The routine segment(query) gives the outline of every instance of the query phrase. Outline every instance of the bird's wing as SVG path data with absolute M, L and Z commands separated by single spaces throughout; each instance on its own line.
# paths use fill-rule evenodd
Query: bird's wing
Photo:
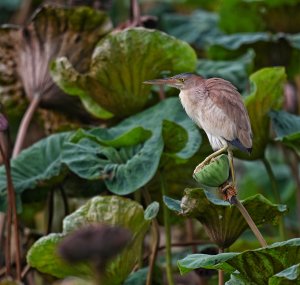
M 250 122 L 249 117 L 243 102 L 240 94 L 234 85 L 233 86 L 230 82 L 220 78 L 211 78 L 206 80 L 205 85 L 208 96 L 218 108 L 220 108 L 232 124 L 236 125 L 236 129 L 237 137 L 233 139 L 239 139 L 242 144 L 247 148 L 252 148 L 252 134 Z

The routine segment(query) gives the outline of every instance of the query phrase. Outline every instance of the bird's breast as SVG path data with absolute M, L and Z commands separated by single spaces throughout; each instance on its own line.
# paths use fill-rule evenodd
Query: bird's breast
M 199 112 L 200 114 L 203 107 L 202 105 L 204 104 L 203 99 L 199 96 L 195 96 L 195 94 L 189 94 L 190 92 L 186 90 L 182 90 L 179 95 L 181 102 L 181 103 L 185 110 L 187 114 L 198 126 L 202 128 L 201 123 L 201 122 L 199 119 Z

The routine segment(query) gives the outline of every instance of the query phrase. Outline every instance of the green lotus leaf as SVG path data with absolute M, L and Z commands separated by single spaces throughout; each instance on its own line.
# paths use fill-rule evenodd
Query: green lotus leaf
M 248 227 L 248 225 L 241 214 L 237 207 L 231 206 L 228 202 L 218 199 L 213 195 L 211 193 L 199 188 L 193 189 L 186 189 L 185 194 L 181 201 L 177 201 L 170 198 L 164 198 L 164 201 L 169 208 L 181 215 L 189 217 L 195 218 L 201 222 L 210 238 L 214 242 L 221 248 L 228 248 Z M 279 217 L 284 214 L 287 210 L 286 206 L 273 204 L 261 195 L 258 194 L 241 201 L 256 224 L 259 225 L 266 223 L 276 223 Z M 178 206 L 180 202 L 180 211 Z
M 47 138 L 41 140 L 19 154 L 16 158 L 11 160 L 11 172 L 15 190 L 17 194 L 20 194 L 27 189 L 33 189 L 40 185 L 52 185 L 53 183 L 57 183 L 62 180 L 66 171 L 61 162 L 62 146 L 66 138 L 69 137 L 70 133 L 61 133 L 52 135 Z M 6 175 L 4 166 L 0 166 L 0 210 L 5 212 L 6 204 Z
M 210 44 L 213 46 L 219 46 L 229 50 L 236 50 L 240 48 L 242 46 L 252 44 L 258 42 L 269 42 L 273 40 L 272 35 L 268 33 L 264 32 L 259 32 L 257 33 L 243 33 L 228 35 L 223 35 L 211 40 Z
M 86 225 L 94 223 L 103 223 L 109 225 L 114 225 L 122 227 L 129 230 L 134 234 L 133 239 L 129 245 L 112 261 L 108 265 L 105 271 L 105 275 L 111 285 L 121 284 L 132 270 L 136 263 L 142 247 L 144 236 L 149 227 L 151 220 L 144 219 L 144 211 L 141 205 L 129 199 L 115 196 L 99 196 L 92 199 L 73 213 L 65 218 L 63 224 L 63 232 L 59 234 L 51 234 L 40 239 L 32 246 L 27 255 L 27 262 L 33 267 L 44 273 L 50 274 L 59 278 L 63 278 L 68 276 L 72 276 L 89 279 L 93 276 L 93 268 L 87 263 L 83 264 L 71 265 L 64 263 L 57 253 L 57 247 L 59 243 L 67 234 L 76 230 Z
M 124 195 L 135 191 L 149 182 L 156 172 L 165 146 L 168 152 L 172 151 L 172 157 L 179 160 L 186 160 L 196 153 L 201 142 L 201 138 L 197 129 L 193 122 L 188 118 L 179 102 L 178 98 L 170 98 L 163 101 L 155 106 L 125 120 L 115 127 L 108 129 L 96 129 L 89 131 L 78 131 L 71 140 L 64 145 L 63 155 L 63 161 L 69 168 L 73 172 L 79 176 L 86 179 L 97 179 L 102 178 L 110 191 L 116 194 Z M 178 130 L 177 136 L 169 135 L 174 133 L 174 129 Z M 173 140 L 178 143 L 175 149 Z
M 271 277 L 268 284 L 273 285 L 291 285 L 300 283 L 300 263 L 299 263 L 287 268 Z
M 166 204 L 169 209 L 177 213 L 178 214 L 182 214 L 181 203 L 182 202 L 171 198 L 167 196 L 164 196 L 163 199 L 164 203 Z
M 188 44 L 157 30 L 150 30 L 142 28 L 133 28 L 111 33 L 99 42 L 95 49 L 93 54 L 89 71 L 85 73 L 81 73 L 74 68 L 66 58 L 59 58 L 52 64 L 51 73 L 54 80 L 64 91 L 72 95 L 78 96 L 84 101 L 88 96 L 101 107 L 119 117 L 129 116 L 142 110 L 148 101 L 149 97 L 150 86 L 142 85 L 143 81 L 160 77 L 162 72 L 167 70 L 174 74 L 182 72 L 194 71 L 196 64 L 196 55 L 194 51 Z
M 277 137 L 275 139 L 282 142 L 284 144 L 293 149 L 299 156 L 300 154 L 300 116 L 298 116 L 288 113 L 284 111 L 270 111 L 269 115 L 272 121 L 272 125 L 274 130 Z
M 249 283 L 249 282 L 243 280 L 240 276 L 239 272 L 236 271 L 230 275 L 230 279 L 224 284 L 227 285 L 252 285 L 250 284 Z
M 299 33 L 297 34 L 290 34 L 286 35 L 287 40 L 288 40 L 292 47 L 293 47 L 299 50 L 300 48 L 300 35 Z
M 288 75 L 292 78 L 297 74 L 299 74 L 299 67 L 296 63 L 300 57 L 299 46 L 299 34 L 294 35 L 284 34 L 280 32 L 276 34 L 272 34 L 265 32 L 257 32 L 255 33 L 241 33 L 229 35 L 223 35 L 217 38 L 211 40 L 207 50 L 208 57 L 215 60 L 232 60 L 235 58 L 240 57 L 250 49 L 253 49 L 255 53 L 254 64 L 254 69 L 256 70 L 268 66 L 286 66 Z M 279 53 L 283 56 L 278 56 Z
M 237 269 L 239 271 L 238 278 L 243 280 L 247 283 L 239 283 L 242 284 L 256 284 L 258 285 L 273 284 L 277 283 L 271 283 L 273 276 L 292 266 L 299 263 L 300 247 L 300 238 L 296 238 L 287 241 L 275 243 L 267 247 L 254 250 L 248 250 L 241 253 L 223 253 L 215 255 L 199 254 L 192 254 L 183 259 L 178 261 L 178 265 L 181 272 L 183 274 L 198 268 L 215 269 L 220 269 L 233 274 Z M 285 285 L 290 283 L 281 283 Z
M 57 233 L 52 233 L 38 240 L 34 244 L 30 249 L 27 255 L 27 260 L 29 264 L 33 267 L 37 269 L 41 272 L 50 274 L 60 278 L 63 278 L 69 276 L 73 276 L 84 277 L 89 276 L 90 279 L 94 275 L 92 270 L 88 264 L 77 264 L 71 266 L 63 260 L 61 258 L 58 254 L 57 249 L 58 244 L 64 240 L 65 234 Z M 73 273 L 76 272 L 76 274 Z
M 148 268 L 143 268 L 129 275 L 125 282 L 124 281 L 124 285 L 142 285 L 146 284 L 148 271 Z
M 142 268 L 136 271 L 131 273 L 125 281 L 123 285 L 145 285 L 147 281 L 147 276 L 149 269 L 148 267 L 144 267 L 146 268 Z M 162 279 L 163 281 L 163 276 L 162 272 L 158 267 L 154 267 L 154 271 L 152 273 L 152 284 L 155 285 L 161 285 Z
M 160 20 L 160 24 L 163 30 L 177 38 L 187 42 L 200 49 L 204 49 L 210 40 L 219 36 L 222 34 L 218 26 L 218 15 L 215 13 L 202 10 L 197 10 L 189 15 L 183 15 L 175 13 L 163 13 Z
M 145 220 L 151 220 L 157 216 L 159 209 L 159 203 L 157 202 L 152 202 L 147 208 L 145 211 L 145 212 L 144 216 Z
M 248 80 L 249 72 L 251 72 L 254 58 L 255 54 L 253 50 L 248 50 L 245 54 L 235 59 L 231 60 L 218 60 L 202 59 L 198 60 L 197 73 L 198 73 L 207 78 L 214 77 L 220 77 L 225 79 L 231 82 L 241 91 L 245 91 L 248 85 Z
M 245 103 L 250 118 L 253 135 L 253 150 L 250 156 L 237 151 L 238 156 L 248 160 L 253 160 L 261 158 L 264 156 L 264 152 L 269 140 L 270 119 L 268 114 L 271 109 L 277 109 L 281 108 L 283 101 L 283 86 L 286 79 L 285 69 L 277 66 L 272 68 L 264 68 L 256 72 L 250 76 L 250 80 L 254 86 L 253 91 L 250 95 L 245 98 Z
M 168 120 L 164 120 L 163 123 L 162 135 L 165 142 L 164 151 L 166 153 L 170 155 L 171 155 L 178 152 L 182 149 L 183 149 L 186 144 L 188 140 L 188 133 L 185 129 L 185 128 L 179 125 L 174 122 Z
M 77 143 L 67 142 L 64 147 L 62 159 L 69 169 L 77 175 L 85 179 L 93 180 L 102 178 L 110 191 L 116 194 L 123 195 L 134 192 L 148 182 L 156 172 L 163 148 L 163 142 L 159 135 L 157 134 L 151 136 L 147 141 L 130 146 L 125 146 L 118 149 L 108 146 L 103 146 L 95 141 L 84 137 Z
M 222 1 L 220 8 L 220 28 L 227 33 L 249 32 L 264 31 L 273 31 L 291 33 L 299 32 L 298 28 L 300 24 L 299 17 L 299 0 L 275 0 L 277 1 L 267 0 L 256 1 L 248 0 L 230 0 L 228 1 Z

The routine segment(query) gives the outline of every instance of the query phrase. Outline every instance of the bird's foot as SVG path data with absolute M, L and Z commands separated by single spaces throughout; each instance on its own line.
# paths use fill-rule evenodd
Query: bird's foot
M 203 169 L 203 167 L 209 164 L 210 164 L 210 162 L 215 158 L 213 157 L 208 157 L 198 165 L 197 166 L 194 170 L 194 174 L 198 172 L 202 169 Z
M 235 184 L 236 183 L 228 182 L 228 181 L 219 187 L 220 192 L 223 197 L 223 199 L 227 201 L 231 204 L 235 204 L 235 198 L 237 195 L 237 190 Z

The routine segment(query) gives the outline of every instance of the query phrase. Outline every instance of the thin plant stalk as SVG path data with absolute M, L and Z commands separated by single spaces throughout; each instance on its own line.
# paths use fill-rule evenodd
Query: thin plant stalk
M 68 202 L 68 198 L 63 186 L 64 185 L 59 185 L 59 189 L 62 197 L 64 207 L 65 215 L 65 216 L 69 215 L 70 211 Z
M 262 160 L 267 173 L 270 180 L 273 193 L 275 200 L 277 204 L 281 204 L 281 200 L 276 179 L 274 173 L 270 164 L 268 160 L 267 160 L 265 156 Z M 279 233 L 281 240 L 285 240 L 286 238 L 285 227 L 284 223 L 284 219 L 285 218 L 281 217 L 279 219 Z
M 262 247 L 266 247 L 267 245 L 267 244 L 261 233 L 252 219 L 247 210 L 239 200 L 236 196 L 233 196 L 231 200 L 233 204 L 235 204 L 241 213 L 252 231 L 258 240 L 260 244 Z
M 8 274 L 10 271 L 10 266 L 11 258 L 10 254 L 11 244 L 10 242 L 11 238 L 11 217 L 13 218 L 14 238 L 16 249 L 16 264 L 17 280 L 21 282 L 21 258 L 20 245 L 18 225 L 18 219 L 16 205 L 15 193 L 11 175 L 10 160 L 6 154 L 0 142 L 0 151 L 3 159 L 6 172 L 7 185 L 8 197 L 8 208 L 11 208 L 8 210 L 7 223 L 7 239 L 8 239 L 6 251 L 7 251 L 9 259 L 7 261 L 9 264 L 8 270 L 9 268 Z
M 12 204 L 10 192 L 9 192 L 7 196 L 7 205 L 8 205 L 6 213 L 6 230 L 5 249 L 5 257 L 6 273 L 6 277 L 9 277 L 11 273 L 11 235 L 12 215 L 12 208 L 9 206 Z M 0 144 L 1 152 L 2 154 L 2 149 Z
M 138 1 L 139 0 L 131 0 L 131 20 L 133 24 L 131 25 L 136 26 L 141 26 L 141 14 L 140 7 Z
M 186 220 L 186 228 L 188 241 L 190 241 L 190 242 L 194 240 L 194 227 L 193 220 L 190 218 Z M 197 252 L 197 245 L 193 245 L 192 248 L 192 252 L 195 253 Z
M 143 246 L 141 246 L 140 254 L 139 254 L 138 258 L 138 262 L 137 266 L 139 269 L 143 267 Z M 140 190 L 136 191 L 135 191 L 133 195 L 134 195 L 134 200 L 140 204 L 141 204 L 142 198 L 142 194 Z
M 283 151 L 291 172 L 294 178 L 294 180 L 296 184 L 296 202 L 297 216 L 299 222 L 300 220 L 300 178 L 298 166 L 299 162 L 298 160 L 298 156 L 294 151 L 290 151 L 284 148 L 283 147 Z M 300 234 L 300 227 L 298 230 Z
M 160 240 L 160 235 L 158 222 L 156 218 L 152 220 L 151 229 L 152 235 L 152 239 L 151 252 L 149 260 L 149 269 L 147 274 L 146 285 L 150 285 L 152 284 L 152 280 L 154 269 L 155 264 L 159 246 Z M 151 198 L 149 193 L 147 189 L 143 189 L 143 195 L 147 205 L 151 204 Z
M 52 227 L 54 211 L 54 189 L 52 188 L 49 193 L 48 196 L 48 218 L 47 222 L 46 235 L 50 234 L 52 231 Z
M 222 270 L 218 270 L 218 285 L 224 285 L 224 271 Z M 221 248 L 219 248 L 218 252 L 221 253 L 222 253 L 225 251 Z
M 169 210 L 165 204 L 163 202 L 163 215 L 165 231 L 166 247 L 166 269 L 167 279 L 168 285 L 174 285 L 173 275 L 172 270 L 172 266 L 171 239 L 171 226 L 170 221 Z M 160 175 L 162 196 L 166 196 L 167 195 L 166 191 L 167 192 L 163 175 Z
M 24 115 L 20 124 L 13 151 L 12 158 L 15 158 L 21 151 L 24 144 L 25 138 L 31 121 L 36 110 L 39 105 L 41 98 L 41 96 L 37 95 L 33 97 L 33 98 L 29 105 L 29 106 Z

